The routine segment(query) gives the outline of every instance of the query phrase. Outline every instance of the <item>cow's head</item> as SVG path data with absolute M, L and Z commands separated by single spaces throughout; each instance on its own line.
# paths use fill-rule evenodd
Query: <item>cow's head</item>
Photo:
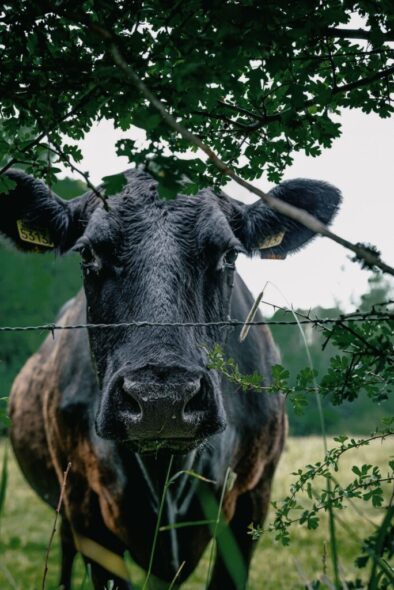
M 0 195 L 0 230 L 23 251 L 45 251 L 52 248 L 61 253 L 74 250 L 80 253 L 87 304 L 87 322 L 110 324 L 146 321 L 154 323 L 205 323 L 228 319 L 236 258 L 239 252 L 260 253 L 264 257 L 282 257 L 299 249 L 313 237 L 313 233 L 299 224 L 270 210 L 261 202 L 248 206 L 223 195 L 218 196 L 206 189 L 193 197 L 179 197 L 166 203 L 158 198 L 156 183 L 145 172 L 133 171 L 127 173 L 128 184 L 121 193 L 111 198 L 108 211 L 96 196 L 90 193 L 67 203 L 55 195 L 41 182 L 15 170 L 7 173 L 16 185 L 7 195 Z M 226 421 L 218 374 L 208 369 L 205 348 L 222 341 L 223 331 L 216 327 L 160 325 L 152 327 L 95 329 L 90 331 L 90 344 L 101 389 L 101 397 L 95 419 L 97 432 L 102 437 L 129 442 L 144 452 L 161 446 L 182 452 L 197 446 L 201 441 L 224 428 Z M 274 196 L 304 209 L 325 223 L 331 220 L 340 202 L 340 191 L 326 183 L 308 180 L 296 180 L 282 183 L 271 192 Z

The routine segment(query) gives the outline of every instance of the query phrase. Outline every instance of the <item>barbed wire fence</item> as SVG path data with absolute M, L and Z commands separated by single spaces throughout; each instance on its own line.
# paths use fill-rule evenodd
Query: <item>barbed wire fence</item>
M 311 317 L 310 313 L 306 314 L 265 301 L 263 303 L 276 309 L 298 317 L 291 320 L 282 320 L 268 319 L 256 321 L 247 321 L 229 318 L 225 320 L 206 322 L 175 322 L 133 321 L 114 323 L 84 323 L 64 325 L 53 323 L 48 323 L 36 325 L 14 326 L 0 326 L 0 332 L 15 332 L 48 331 L 54 333 L 55 331 L 66 330 L 86 329 L 93 330 L 102 329 L 162 327 L 177 328 L 209 327 L 232 328 L 247 326 L 283 326 L 305 324 L 315 326 L 342 325 L 347 322 L 354 323 L 394 321 L 394 313 L 386 309 L 394 304 L 394 300 L 374 304 L 369 311 L 365 312 L 356 311 L 348 314 L 341 314 L 335 318 L 325 318 Z

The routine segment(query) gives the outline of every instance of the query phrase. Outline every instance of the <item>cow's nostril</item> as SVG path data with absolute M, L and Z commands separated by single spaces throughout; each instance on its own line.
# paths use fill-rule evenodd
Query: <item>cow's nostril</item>
M 142 411 L 142 407 L 138 399 L 138 395 L 140 387 L 140 384 L 132 381 L 128 379 L 124 379 L 123 385 L 122 389 L 126 395 L 125 397 L 127 405 L 127 410 L 136 417 L 141 417 L 143 412 Z
M 206 402 L 206 386 L 203 379 L 202 381 L 194 382 L 187 385 L 188 398 L 189 398 L 184 407 L 183 412 L 184 416 L 193 414 L 197 412 L 201 412 L 205 410 Z

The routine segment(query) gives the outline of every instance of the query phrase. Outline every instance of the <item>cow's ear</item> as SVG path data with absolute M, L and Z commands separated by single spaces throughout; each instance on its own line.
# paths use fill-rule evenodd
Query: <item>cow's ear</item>
M 26 252 L 43 252 L 55 250 L 61 253 L 69 249 L 83 232 L 81 209 L 83 202 L 81 198 L 65 201 L 56 195 L 42 182 L 19 170 L 11 169 L 4 175 L 9 186 L 8 193 L 0 193 L 0 233 L 7 237 L 17 248 Z
M 242 235 L 239 236 L 245 247 L 250 253 L 258 251 L 262 258 L 283 259 L 290 253 L 297 251 L 313 238 L 316 234 L 299 223 L 268 208 L 263 202 L 259 201 L 243 209 L 242 222 L 238 229 Z M 339 190 L 326 182 L 303 179 L 297 179 L 281 183 L 270 191 L 271 195 L 301 209 L 305 210 L 325 224 L 329 224 L 338 210 L 341 200 L 341 194 Z

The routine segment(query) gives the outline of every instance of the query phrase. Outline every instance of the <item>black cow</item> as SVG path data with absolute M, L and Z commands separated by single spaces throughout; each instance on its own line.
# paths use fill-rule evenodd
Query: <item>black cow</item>
M 71 588 L 71 568 L 77 547 L 90 564 L 95 589 L 104 589 L 111 578 L 118 589 L 132 588 L 124 578 L 122 556 L 126 549 L 141 567 L 147 569 L 162 491 L 171 455 L 173 459 L 171 474 L 190 469 L 215 483 L 205 482 L 183 473 L 168 489 L 161 521 L 162 526 L 216 517 L 206 506 L 217 506 L 228 467 L 237 475 L 234 484 L 224 494 L 223 513 L 230 527 L 218 527 L 223 540 L 228 534 L 238 546 L 238 555 L 226 555 L 226 543 L 220 543 L 209 588 L 224 590 L 245 588 L 254 542 L 247 529 L 250 523 L 262 524 L 267 511 L 273 474 L 283 447 L 286 423 L 282 396 L 241 391 L 209 367 L 206 350 L 219 343 L 244 373 L 260 372 L 269 384 L 271 366 L 278 362 L 278 354 L 267 327 L 254 327 L 243 344 L 239 344 L 239 330 L 208 326 L 159 326 L 154 327 L 89 329 L 57 332 L 54 340 L 50 335 L 35 355 L 29 359 L 14 383 L 10 405 L 12 444 L 23 473 L 36 492 L 53 507 L 57 504 L 64 468 L 71 462 L 63 505 L 61 588 Z M 57 321 L 65 325 L 83 323 L 115 323 L 147 320 L 154 323 L 204 323 L 246 317 L 254 300 L 235 270 L 237 253 L 261 253 L 263 257 L 281 257 L 300 248 L 314 236 L 308 229 L 268 209 L 261 201 L 249 206 L 206 189 L 192 197 L 181 196 L 167 203 L 158 198 L 156 182 L 143 171 L 127 171 L 127 186 L 109 201 L 108 211 L 93 192 L 66 203 L 38 181 L 15 169 L 7 174 L 17 185 L 6 195 L 0 195 L 0 231 L 23 251 L 80 252 L 85 289 L 63 308 Z M 159 532 L 153 563 L 151 587 L 165 583 L 166 589 L 184 561 L 177 583 L 182 583 L 194 570 L 211 537 L 213 527 L 203 524 Z M 306 210 L 328 224 L 339 206 L 340 192 L 325 182 L 296 180 L 282 183 L 271 194 Z

